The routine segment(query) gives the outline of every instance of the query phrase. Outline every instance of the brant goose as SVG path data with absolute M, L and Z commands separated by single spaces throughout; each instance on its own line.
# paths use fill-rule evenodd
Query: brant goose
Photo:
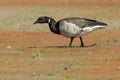
M 94 20 L 83 18 L 76 17 L 66 18 L 62 19 L 57 22 L 52 18 L 51 17 L 43 16 L 41 17 L 40 17 L 32 24 L 43 23 L 48 23 L 50 29 L 53 33 L 62 35 L 66 37 L 71 38 L 70 42 L 68 46 L 71 47 L 73 40 L 73 39 L 78 37 L 79 38 L 80 38 L 81 43 L 81 47 L 84 47 L 84 42 L 83 44 L 82 36 L 87 34 L 95 30 L 106 28 L 104 27 L 108 25 L 107 24 L 103 22 L 101 22 Z

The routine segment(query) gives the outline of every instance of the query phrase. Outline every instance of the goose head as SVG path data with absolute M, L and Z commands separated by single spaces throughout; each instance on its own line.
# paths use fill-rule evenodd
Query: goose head
M 41 16 L 43 17 L 39 17 L 33 24 L 44 23 L 50 23 L 51 19 L 52 18 L 45 16 Z

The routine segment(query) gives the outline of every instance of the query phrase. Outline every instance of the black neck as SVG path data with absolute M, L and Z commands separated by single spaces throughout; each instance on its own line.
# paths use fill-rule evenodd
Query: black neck
M 58 26 L 56 25 L 57 23 L 54 19 L 50 18 L 50 22 L 48 23 L 49 25 L 50 30 L 54 33 L 56 34 L 60 34 L 59 28 L 59 24 Z

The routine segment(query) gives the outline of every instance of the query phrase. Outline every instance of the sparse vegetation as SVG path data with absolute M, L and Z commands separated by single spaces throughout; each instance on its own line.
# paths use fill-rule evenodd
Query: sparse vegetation
M 18 48 L 18 51 L 22 51 L 22 52 L 26 51 L 26 48 L 25 47 L 22 47 Z
M 33 59 L 37 57 L 40 57 L 41 56 L 41 52 L 39 50 L 35 50 L 37 51 L 32 52 L 32 57 Z
M 118 42 L 118 39 L 114 38 L 111 40 L 114 42 Z
M 71 79 L 73 77 L 68 75 L 64 77 L 67 79 Z

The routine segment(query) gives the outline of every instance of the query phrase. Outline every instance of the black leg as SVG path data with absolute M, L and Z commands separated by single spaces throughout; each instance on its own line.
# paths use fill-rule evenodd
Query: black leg
M 68 46 L 71 47 L 72 43 L 74 38 L 72 36 L 70 42 Z
M 83 42 L 82 37 L 80 37 L 81 45 L 81 47 L 84 47 L 84 43 Z

